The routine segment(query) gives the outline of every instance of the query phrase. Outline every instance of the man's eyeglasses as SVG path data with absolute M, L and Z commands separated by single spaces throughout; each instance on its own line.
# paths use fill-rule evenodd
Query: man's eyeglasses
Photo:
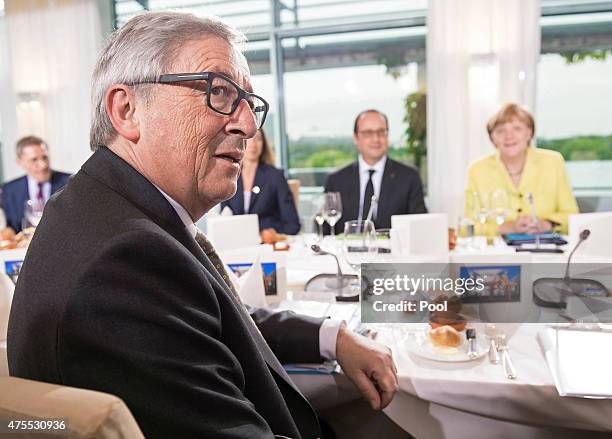
M 388 129 L 384 128 L 386 129 L 370 130 L 366 130 L 358 131 L 358 134 L 364 138 L 368 139 L 370 138 L 379 137 L 383 138 L 387 136 L 388 132 Z
M 255 117 L 256 124 L 258 129 L 262 127 L 269 109 L 269 104 L 261 97 L 255 94 L 245 91 L 230 79 L 223 75 L 215 72 L 202 72 L 198 73 L 188 73 L 166 74 L 161 75 L 158 80 L 143 81 L 132 83 L 130 85 L 145 84 L 172 84 L 181 82 L 196 81 L 206 81 L 206 86 L 205 90 L 207 106 L 214 111 L 223 115 L 230 115 L 236 111 L 242 99 L 246 101 Z

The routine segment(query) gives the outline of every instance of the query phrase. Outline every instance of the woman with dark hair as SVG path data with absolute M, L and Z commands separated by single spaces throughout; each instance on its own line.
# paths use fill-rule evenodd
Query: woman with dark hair
M 293 197 L 282 171 L 273 166 L 273 155 L 263 130 L 258 130 L 257 134 L 247 141 L 247 146 L 242 165 L 241 176 L 238 180 L 237 191 L 233 198 L 221 203 L 221 209 L 229 207 L 234 215 L 245 214 L 258 214 L 260 231 L 272 227 L 277 233 L 296 234 L 300 231 L 300 224 Z

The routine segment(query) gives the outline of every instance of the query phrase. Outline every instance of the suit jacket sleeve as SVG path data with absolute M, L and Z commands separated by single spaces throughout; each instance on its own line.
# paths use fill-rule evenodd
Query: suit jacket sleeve
M 16 203 L 13 194 L 14 190 L 7 190 L 6 184 L 2 189 L 1 198 L 2 207 L 5 213 L 7 223 L 7 227 L 11 227 L 15 232 L 21 231 L 21 218 L 18 218 Z
M 412 182 L 410 185 L 409 204 L 409 213 L 427 213 L 427 209 L 425 205 L 422 184 L 419 174 L 415 171 L 413 175 Z
M 58 360 L 62 379 L 78 387 L 97 388 L 121 395 L 138 420 L 146 435 L 155 432 L 156 437 L 171 437 L 268 438 L 273 436 L 269 426 L 244 395 L 245 379 L 239 360 L 222 340 L 221 312 L 218 300 L 202 266 L 168 236 L 149 232 L 133 231 L 119 235 L 97 252 L 75 276 L 75 286 L 59 328 Z M 185 431 L 166 431 L 169 425 L 184 425 Z
M 281 363 L 316 363 L 322 361 L 319 342 L 319 330 L 324 318 L 316 318 L 297 314 L 291 311 L 274 312 L 265 308 L 250 308 L 249 312 L 270 347 Z

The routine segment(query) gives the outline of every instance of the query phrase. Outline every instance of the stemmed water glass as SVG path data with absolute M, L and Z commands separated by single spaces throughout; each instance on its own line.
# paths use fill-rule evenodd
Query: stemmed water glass
M 342 242 L 342 253 L 346 261 L 358 274 L 358 281 L 357 285 L 351 285 L 351 290 L 361 291 L 361 282 L 362 278 L 361 271 L 361 264 L 371 262 L 377 257 L 378 249 L 374 224 L 370 221 L 355 220 L 346 222 L 344 228 L 344 234 Z
M 22 222 L 22 229 L 26 235 L 30 234 L 32 229 L 37 227 L 42 217 L 44 206 L 42 203 L 36 200 L 26 200 L 24 207 L 24 216 Z
M 315 198 L 314 203 L 315 212 L 314 220 L 317 225 L 317 231 L 316 229 L 317 234 L 316 243 L 321 242 L 323 238 L 323 227 L 325 220 L 323 216 L 324 197 L 323 193 Z
M 491 213 L 495 219 L 498 232 L 500 227 L 504 224 L 505 220 L 508 215 L 509 211 L 509 199 L 507 191 L 503 189 L 499 189 L 491 193 L 490 198 L 490 205 Z
M 328 192 L 324 194 L 322 214 L 323 219 L 330 225 L 331 231 L 331 236 L 335 236 L 335 225 L 339 220 L 342 214 L 342 206 L 341 197 L 339 192 Z
M 486 236 L 486 223 L 489 217 L 490 213 L 488 204 L 488 193 L 483 193 L 473 192 L 473 206 L 476 217 L 480 224 L 480 232 L 481 236 Z

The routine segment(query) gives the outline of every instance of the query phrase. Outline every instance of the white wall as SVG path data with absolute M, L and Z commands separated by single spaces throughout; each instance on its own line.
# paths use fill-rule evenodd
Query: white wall
M 110 3 L 92 0 L 75 0 L 59 2 L 49 2 L 37 0 L 7 0 L 6 5 L 6 16 L 0 20 L 0 63 L 0 88 L 3 98 L 0 107 L 3 125 L 0 139 L 3 143 L 2 156 L 5 181 L 24 173 L 15 163 L 14 143 L 18 137 L 31 134 L 42 136 L 49 144 L 53 168 L 74 173 L 89 156 L 90 96 L 90 84 L 91 74 L 106 35 L 110 27 Z

